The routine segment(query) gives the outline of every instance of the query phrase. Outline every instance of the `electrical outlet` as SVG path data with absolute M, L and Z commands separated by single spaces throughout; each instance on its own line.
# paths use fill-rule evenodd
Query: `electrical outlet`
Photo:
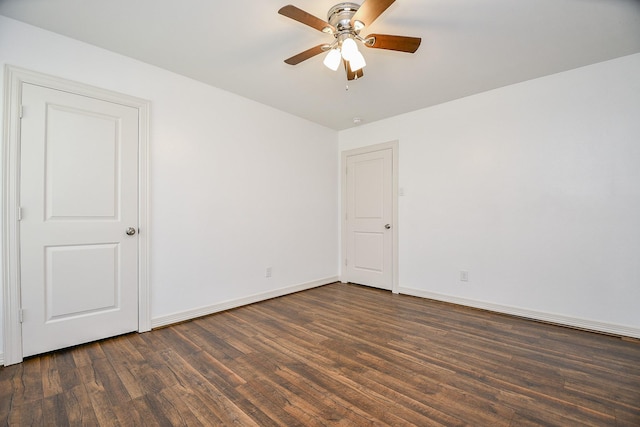
M 265 271 L 265 277 L 268 278 L 272 277 L 272 267 L 267 267 Z
M 468 271 L 461 270 L 460 273 L 460 281 L 467 282 L 469 281 L 469 275 Z

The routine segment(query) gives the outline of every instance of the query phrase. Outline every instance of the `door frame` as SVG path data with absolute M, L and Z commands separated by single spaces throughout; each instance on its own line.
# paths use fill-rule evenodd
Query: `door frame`
M 399 225 L 398 212 L 398 202 L 399 176 L 398 172 L 399 158 L 399 143 L 397 140 L 349 150 L 342 151 L 341 162 L 341 238 L 340 275 L 340 280 L 343 284 L 348 282 L 345 271 L 348 239 L 347 232 L 347 159 L 349 156 L 365 154 L 388 149 L 392 149 L 392 219 L 391 223 L 392 241 L 392 293 L 399 294 L 399 273 L 398 266 L 399 262 L 398 251 L 398 229 Z
M 18 209 L 19 205 L 20 131 L 22 88 L 23 84 L 27 83 L 132 107 L 138 110 L 139 125 L 138 144 L 138 212 L 139 217 L 138 276 L 138 332 L 145 332 L 151 330 L 149 272 L 149 235 L 148 230 L 149 218 L 148 181 L 149 177 L 148 160 L 149 116 L 150 102 L 139 98 L 52 76 L 10 65 L 5 65 L 4 74 L 4 117 L 2 155 L 2 262 L 4 365 L 8 365 L 23 362 L 22 347 L 20 267 L 19 251 L 20 245 Z

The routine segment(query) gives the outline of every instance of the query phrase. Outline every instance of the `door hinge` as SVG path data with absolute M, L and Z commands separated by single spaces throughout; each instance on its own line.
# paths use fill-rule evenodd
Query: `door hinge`
M 21 221 L 22 219 L 22 209 L 21 207 L 17 207 L 16 218 L 17 216 L 17 221 Z
M 18 312 L 18 317 L 19 323 L 23 323 L 24 319 L 24 311 L 23 309 L 19 309 Z
M 21 105 L 19 109 L 19 118 L 22 119 L 23 117 L 24 106 Z
M 346 258 L 344 264 L 345 262 L 345 266 L 349 265 L 348 264 L 348 260 Z

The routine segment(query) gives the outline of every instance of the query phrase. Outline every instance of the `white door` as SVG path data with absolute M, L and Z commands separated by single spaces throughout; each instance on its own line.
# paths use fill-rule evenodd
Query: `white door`
M 138 109 L 127 106 L 26 83 L 22 87 L 23 118 L 21 124 L 20 153 L 20 283 L 23 320 L 22 327 L 23 357 L 137 330 L 138 322 Z
M 346 264 L 345 268 L 347 281 L 389 290 L 393 289 L 393 169 L 393 150 L 389 148 L 368 153 L 348 156 L 346 162 Z

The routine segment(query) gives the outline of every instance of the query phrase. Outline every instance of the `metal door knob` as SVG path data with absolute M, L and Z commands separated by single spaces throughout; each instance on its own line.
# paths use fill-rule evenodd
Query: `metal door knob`
M 135 235 L 136 231 L 137 230 L 133 227 L 128 227 L 126 231 L 126 234 L 130 236 Z
M 386 224 L 384 227 L 386 228 L 384 229 L 390 229 L 391 227 L 391 225 L 390 224 Z

